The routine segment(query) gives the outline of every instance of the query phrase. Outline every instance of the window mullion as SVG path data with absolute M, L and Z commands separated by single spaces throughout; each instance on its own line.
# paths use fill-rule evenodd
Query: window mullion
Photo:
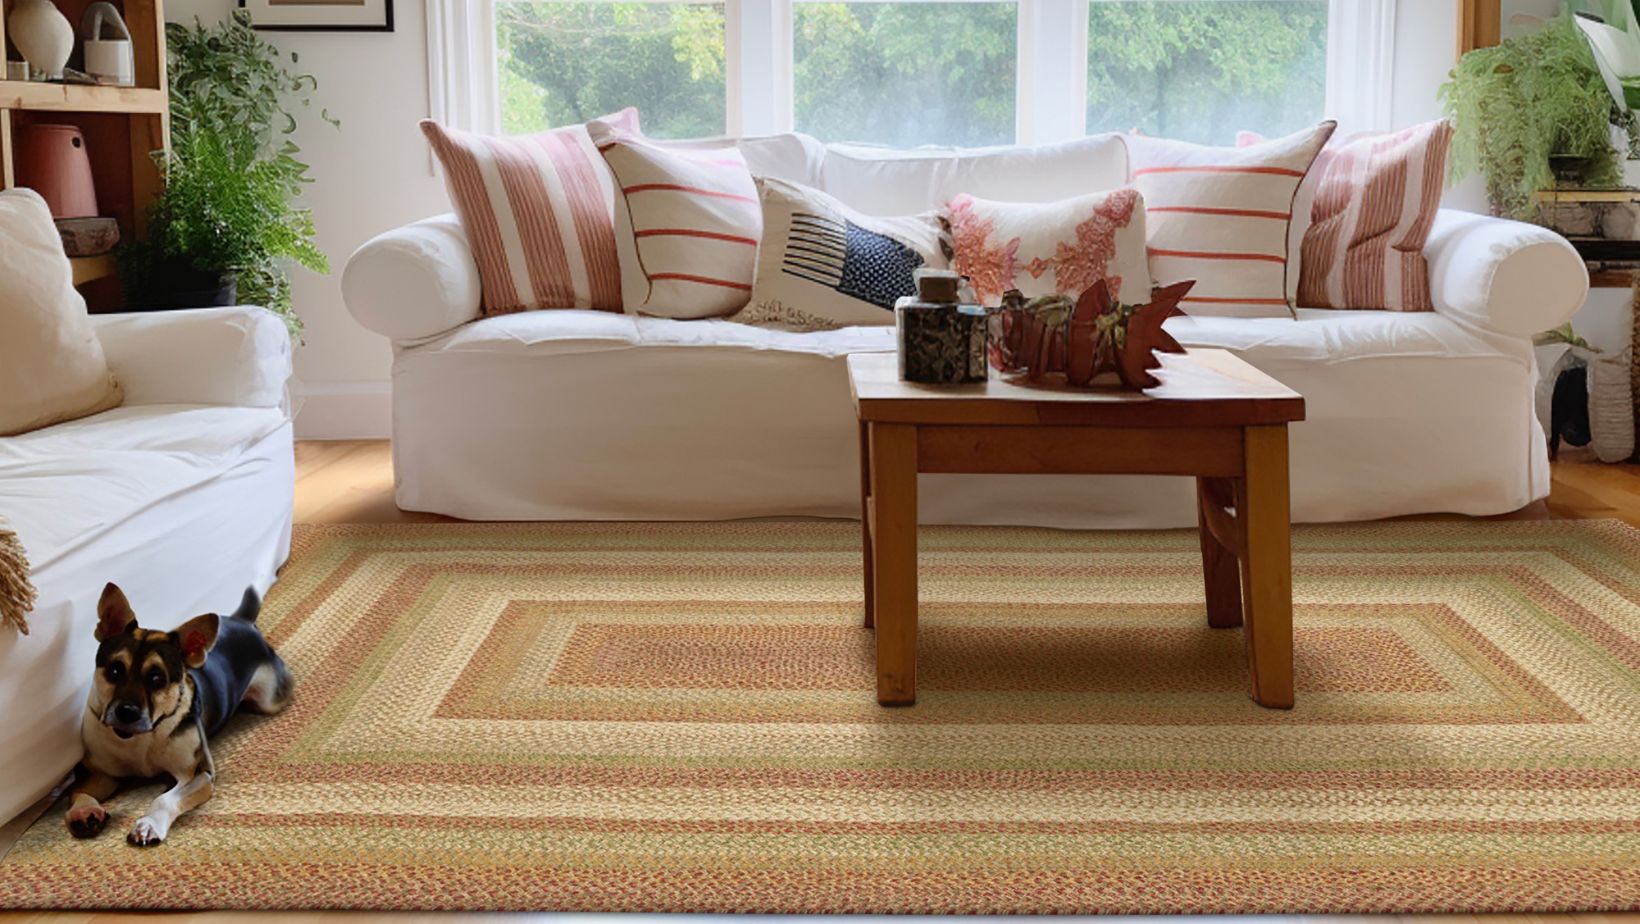
M 729 133 L 736 135 L 764 135 L 790 130 L 792 123 L 792 23 L 791 0 L 726 0 L 727 33 L 725 55 L 729 97 Z
M 1083 135 L 1085 118 L 1087 0 L 1019 0 L 1018 17 L 1019 24 L 1018 67 L 1016 110 L 1016 142 L 1023 144 L 1039 144 L 1070 139 Z

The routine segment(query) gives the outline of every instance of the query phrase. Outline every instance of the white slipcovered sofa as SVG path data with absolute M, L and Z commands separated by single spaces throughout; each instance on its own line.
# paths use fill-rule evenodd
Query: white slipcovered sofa
M 292 515 L 293 443 L 285 389 L 291 373 L 291 344 L 282 321 L 260 308 L 227 308 L 91 317 L 125 399 L 121 408 L 0 441 L 0 506 L 28 551 L 38 598 L 27 636 L 0 626 L 0 704 L 7 706 L 0 727 L 0 823 L 14 816 L 56 785 L 82 755 L 79 729 L 95 658 L 96 602 L 105 582 L 121 584 L 145 627 L 168 629 L 199 613 L 232 611 L 247 585 L 265 592 L 288 555 Z
M 544 311 L 481 319 L 479 274 L 458 221 L 448 214 L 389 232 L 361 247 L 345 269 L 344 296 L 355 319 L 394 342 L 393 426 L 397 500 L 400 507 L 473 519 L 709 519 L 777 515 L 858 516 L 857 439 L 843 356 L 895 348 L 891 326 L 796 333 L 715 320 L 683 321 L 582 311 Z M 1532 335 L 1565 322 L 1585 300 L 1588 282 L 1583 263 L 1565 240 L 1539 227 L 1444 209 L 1427 245 L 1436 312 L 1298 310 L 1296 319 L 1178 318 L 1167 327 L 1186 346 L 1225 347 L 1307 396 L 1308 419 L 1292 429 L 1293 515 L 1300 522 L 1355 520 L 1428 512 L 1500 515 L 1547 495 L 1549 475 L 1543 431 L 1535 419 Z M 804 136 L 786 135 L 740 142 L 754 172 L 820 187 L 862 211 L 886 216 L 932 209 L 960 191 L 993 199 L 1046 202 L 1125 184 L 1126 149 L 1113 135 L 1027 149 L 888 151 L 822 144 Z M 1194 487 L 1185 478 L 922 476 L 922 521 L 1080 527 L 1176 527 L 1196 524 Z

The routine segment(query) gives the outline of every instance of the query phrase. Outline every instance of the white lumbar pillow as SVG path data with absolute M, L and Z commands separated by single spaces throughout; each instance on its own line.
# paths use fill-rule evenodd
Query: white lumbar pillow
M 72 286 L 72 269 L 44 199 L 32 190 L 19 188 L 0 191 L 0 436 L 12 435 L 97 413 L 119 405 L 123 395 L 110 372 L 103 349 L 89 321 L 84 300 Z
M 743 323 L 772 324 L 800 330 L 820 330 L 862 325 L 895 324 L 894 303 L 898 298 L 916 293 L 912 272 L 921 267 L 944 268 L 948 263 L 942 251 L 938 213 L 930 212 L 916 216 L 879 218 L 866 216 L 817 189 L 764 176 L 757 181 L 763 213 L 763 234 L 749 306 L 732 319 Z

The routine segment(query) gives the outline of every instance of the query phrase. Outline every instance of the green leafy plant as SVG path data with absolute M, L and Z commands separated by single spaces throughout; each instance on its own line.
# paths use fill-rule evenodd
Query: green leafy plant
M 1534 32 L 1465 54 L 1439 93 L 1455 129 L 1450 159 L 1451 179 L 1456 182 L 1478 171 L 1485 179 L 1492 206 L 1501 215 L 1532 221 L 1540 214 L 1534 194 L 1555 184 L 1551 157 L 1580 158 L 1583 182 L 1591 187 L 1621 184 L 1620 155 L 1611 142 L 1610 125 L 1627 121 L 1627 114 L 1617 113 L 1586 41 L 1566 11 Z
M 316 79 L 289 71 L 280 52 L 251 28 L 249 16 L 242 9 L 217 26 L 167 24 L 171 125 L 171 151 L 155 153 L 165 178 L 165 189 L 149 209 L 149 236 L 123 253 L 122 274 L 133 297 L 154 303 L 180 277 L 215 280 L 230 275 L 236 278 L 241 302 L 263 305 L 282 316 L 294 337 L 300 337 L 301 323 L 292 306 L 288 268 L 291 262 L 322 274 L 329 271 L 328 258 L 317 248 L 311 211 L 294 205 L 303 187 L 312 181 L 291 137 L 298 124 L 292 108 L 310 109 Z M 320 117 L 339 128 L 339 123 L 321 109 Z

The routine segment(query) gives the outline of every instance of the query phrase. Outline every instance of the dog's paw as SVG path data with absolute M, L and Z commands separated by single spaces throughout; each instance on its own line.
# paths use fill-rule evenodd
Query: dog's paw
M 106 811 L 99 805 L 82 805 L 71 808 L 66 815 L 67 826 L 74 837 L 82 839 L 94 837 L 102 832 L 107 827 L 108 817 Z
M 157 823 L 147 816 L 136 821 L 127 836 L 128 843 L 135 846 L 144 847 L 153 846 L 162 843 L 166 835 L 166 831 Z

